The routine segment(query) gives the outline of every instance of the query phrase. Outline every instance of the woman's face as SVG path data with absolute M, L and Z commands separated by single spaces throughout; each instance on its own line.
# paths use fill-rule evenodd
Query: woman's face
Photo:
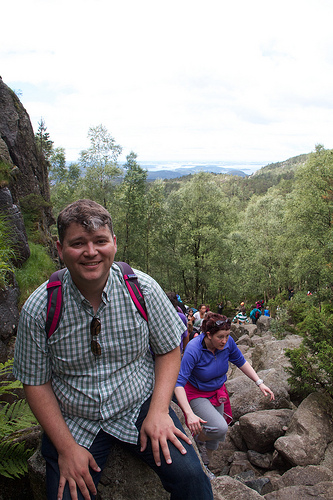
M 199 311 L 200 312 L 200 316 L 203 317 L 205 314 L 206 310 L 206 306 L 202 306 Z
M 207 332 L 207 336 L 210 341 L 211 345 L 214 349 L 223 350 L 229 338 L 230 334 L 230 330 L 220 330 L 215 333 L 215 334 L 211 335 L 211 334 Z

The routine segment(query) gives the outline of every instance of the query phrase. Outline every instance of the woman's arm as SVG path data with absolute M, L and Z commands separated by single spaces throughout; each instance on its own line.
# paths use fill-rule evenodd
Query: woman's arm
M 182 410 L 185 416 L 187 426 L 193 435 L 196 435 L 200 433 L 202 429 L 202 424 L 207 422 L 195 415 L 188 401 L 184 387 L 180 386 L 176 386 L 174 391 L 178 404 Z
M 240 367 L 240 370 L 253 381 L 256 382 L 260 380 L 260 378 L 255 371 L 251 365 L 246 361 L 244 365 Z M 261 390 L 265 396 L 270 395 L 270 400 L 274 400 L 275 398 L 274 394 L 268 386 L 266 386 L 263 382 L 259 384 L 260 391 Z

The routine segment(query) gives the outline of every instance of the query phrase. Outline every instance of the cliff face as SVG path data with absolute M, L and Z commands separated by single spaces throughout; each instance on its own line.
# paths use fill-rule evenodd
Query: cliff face
M 16 94 L 0 79 L 0 163 L 4 163 L 12 168 L 8 187 L 9 187 L 13 200 L 14 204 L 19 204 L 24 197 L 32 194 L 39 195 L 48 203 L 50 200 L 50 193 L 47 172 L 47 165 L 44 158 L 38 154 L 35 142 L 34 134 L 29 116 Z M 43 207 L 44 225 L 46 230 L 53 221 L 50 207 Z
M 39 241 L 49 247 L 50 252 L 54 251 L 54 244 L 49 231 L 50 225 L 54 223 L 50 205 L 50 195 L 46 162 L 43 156 L 39 155 L 36 147 L 34 134 L 29 116 L 18 98 L 12 90 L 4 84 L 0 76 L 0 214 L 4 215 L 11 230 L 10 238 L 15 251 L 14 265 L 19 266 L 25 262 L 30 254 L 26 231 L 21 211 L 21 207 L 25 206 L 27 210 L 38 209 L 36 229 L 40 235 Z M 8 279 L 9 283 L 6 289 L 0 289 L 0 362 L 4 362 L 13 355 L 13 339 L 15 335 L 19 316 L 17 305 L 19 290 L 13 274 Z

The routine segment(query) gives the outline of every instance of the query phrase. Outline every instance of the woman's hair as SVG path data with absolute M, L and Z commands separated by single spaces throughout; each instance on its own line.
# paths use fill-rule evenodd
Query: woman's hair
M 167 292 L 166 294 L 168 297 L 170 301 L 176 310 L 178 310 L 178 303 L 177 294 L 174 292 Z
M 212 313 L 202 322 L 201 329 L 204 333 L 208 332 L 212 335 L 221 330 L 230 330 L 231 324 L 231 320 L 225 316 L 216 313 Z
M 66 231 L 71 224 L 74 223 L 81 225 L 86 231 L 91 232 L 95 231 L 104 226 L 108 226 L 112 236 L 114 235 L 112 221 L 110 214 L 103 206 L 91 200 L 85 199 L 81 199 L 69 205 L 61 211 L 58 217 L 57 223 L 59 240 L 62 245 Z

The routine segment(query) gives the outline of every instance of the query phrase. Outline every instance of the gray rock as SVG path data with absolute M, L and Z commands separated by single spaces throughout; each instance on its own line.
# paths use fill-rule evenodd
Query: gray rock
M 284 429 L 288 426 L 293 413 L 293 411 L 289 409 L 271 410 L 258 411 L 241 416 L 239 420 L 241 433 L 248 449 L 256 451 L 260 453 L 265 453 L 274 450 L 274 444 L 275 440 L 286 433 Z
M 253 450 L 248 450 L 247 453 L 247 457 L 251 464 L 262 469 L 270 469 L 272 465 L 273 454 L 271 453 L 259 453 Z
M 303 466 L 310 465 L 317 465 L 323 460 L 326 448 L 329 442 L 333 441 L 333 424 L 332 420 L 333 410 L 333 401 L 329 396 L 317 393 L 311 394 L 303 401 L 295 412 L 291 420 L 285 436 L 278 438 L 275 443 L 276 450 L 287 460 L 294 466 L 299 465 Z
M 333 472 L 326 467 L 311 465 L 304 467 L 298 466 L 291 469 L 284 473 L 281 477 L 275 484 L 275 489 L 277 490 L 291 486 L 301 485 L 308 486 L 312 486 L 325 481 L 333 481 Z
M 263 498 L 260 494 L 245 485 L 239 481 L 228 476 L 218 476 L 212 484 L 214 499 L 215 500 L 259 500 Z
M 333 482 L 329 481 L 325 481 L 313 486 L 304 486 L 300 485 L 287 487 L 280 490 L 269 493 L 264 495 L 265 500 L 312 500 L 316 499 L 331 500 L 333 499 Z
M 234 421 L 239 420 L 242 415 L 253 412 L 264 410 L 284 408 L 291 409 L 292 405 L 290 401 L 289 386 L 286 380 L 281 375 L 281 369 L 275 364 L 276 368 L 272 368 L 268 370 L 257 372 L 260 378 L 262 378 L 275 394 L 275 400 L 270 402 L 269 397 L 265 397 L 258 387 L 247 377 L 237 370 L 240 375 L 228 380 L 226 385 L 230 398 L 233 414 Z

